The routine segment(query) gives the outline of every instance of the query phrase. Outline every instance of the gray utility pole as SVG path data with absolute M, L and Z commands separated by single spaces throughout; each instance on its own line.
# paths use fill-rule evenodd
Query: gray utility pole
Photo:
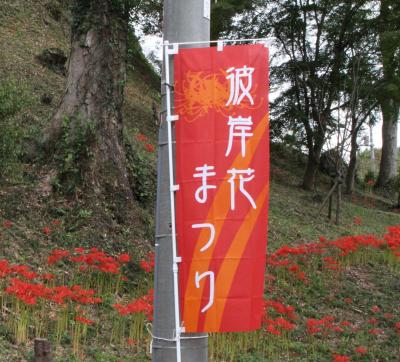
M 162 87 L 162 105 L 163 109 L 161 126 L 159 130 L 158 173 L 156 220 L 156 244 L 154 300 L 154 311 L 152 357 L 153 362 L 177 362 L 176 344 L 174 340 L 175 334 L 175 328 L 173 266 L 173 256 L 171 226 L 171 212 L 169 178 L 168 147 L 168 130 L 166 117 L 166 102 L 165 98 L 166 90 L 164 71 Z M 209 14 L 210 0 L 164 0 L 164 41 L 171 43 L 181 42 L 208 41 L 210 36 L 210 23 Z M 182 362 L 206 362 L 208 358 L 208 345 L 207 334 L 182 334 L 181 345 Z M 170 79 L 173 79 L 173 67 L 170 65 Z

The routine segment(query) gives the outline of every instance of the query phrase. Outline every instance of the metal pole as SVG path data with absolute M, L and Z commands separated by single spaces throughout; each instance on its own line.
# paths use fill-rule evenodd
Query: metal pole
M 171 87 L 170 83 L 166 86 L 166 79 L 173 80 L 173 67 L 171 66 L 167 77 L 165 68 L 163 69 L 162 98 L 163 115 L 159 133 L 158 166 L 157 204 L 156 213 L 156 258 L 154 296 L 154 319 L 152 332 L 153 336 L 152 351 L 152 361 L 157 362 L 175 362 L 181 358 L 182 362 L 206 362 L 208 358 L 208 345 L 207 334 L 180 334 L 176 317 L 174 290 L 174 276 L 173 265 L 175 265 L 173 245 L 173 226 L 171 222 L 171 200 L 170 195 L 171 189 L 169 181 L 175 179 L 170 177 L 170 167 L 168 154 L 168 128 L 171 127 L 171 122 L 166 120 L 167 112 L 166 87 Z M 205 4 L 209 4 L 210 0 L 164 0 L 164 41 L 171 43 L 182 42 L 203 41 L 210 38 L 210 19 L 205 17 Z M 175 137 L 172 129 L 170 136 Z M 181 353 L 176 349 L 179 344 Z M 179 249 L 176 253 L 179 257 Z

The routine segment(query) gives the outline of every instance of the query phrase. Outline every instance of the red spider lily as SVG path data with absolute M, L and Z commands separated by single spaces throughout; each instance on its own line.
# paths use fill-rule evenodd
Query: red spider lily
M 10 268 L 10 273 L 24 277 L 25 279 L 32 280 L 38 277 L 39 275 L 31 270 L 29 266 L 25 265 L 11 265 Z
M 125 254 L 121 254 L 117 259 L 101 251 L 96 248 L 92 248 L 85 251 L 85 248 L 78 248 L 74 251 L 80 256 L 71 256 L 68 260 L 77 264 L 84 264 L 79 266 L 79 270 L 85 271 L 89 268 L 100 271 L 105 273 L 114 274 L 120 274 L 120 264 L 125 262 L 130 255 Z
M 393 252 L 396 257 L 400 257 L 400 226 L 395 226 L 397 227 L 388 227 L 388 232 L 384 237 L 384 238 L 389 249 Z
M 121 263 L 128 263 L 130 260 L 131 259 L 129 255 L 125 253 L 123 254 L 118 255 L 118 261 Z
M 333 354 L 333 362 L 351 362 L 351 359 L 347 356 L 345 355 Z
M 153 290 L 150 290 L 147 295 L 145 295 L 139 298 L 135 299 L 125 306 L 118 303 L 113 305 L 114 309 L 116 309 L 118 313 L 122 316 L 139 313 L 143 313 L 147 319 L 147 320 L 151 321 L 153 317 L 153 301 L 154 299 Z
M 28 305 L 35 305 L 37 302 L 37 298 L 42 297 L 40 298 L 45 298 L 51 294 L 51 289 L 47 288 L 42 284 L 34 284 L 22 281 L 18 278 L 12 278 L 9 286 L 5 290 L 6 294 L 14 295 L 18 299 Z
M 287 269 L 290 271 L 295 273 L 299 271 L 300 270 L 300 266 L 296 264 L 292 265 Z
M 84 263 L 86 261 L 86 257 L 82 255 L 83 256 L 71 257 L 70 256 L 69 260 L 75 263 Z
M 129 338 L 127 338 L 126 341 L 127 344 L 130 345 L 136 345 L 137 343 L 137 341 L 133 339 Z
M 281 314 L 285 314 L 292 320 L 296 318 L 293 312 L 295 310 L 291 308 L 293 307 L 285 306 L 279 302 L 271 301 L 265 301 L 266 309 L 265 314 L 263 318 L 263 322 L 265 326 L 264 328 L 266 332 L 271 334 L 280 335 L 283 330 L 289 331 L 295 329 L 296 325 L 288 320 L 280 316 L 274 319 L 274 318 L 269 317 L 268 308 L 272 308 L 276 312 Z
M 331 241 L 327 241 L 325 237 L 320 237 L 320 243 L 311 243 L 303 244 L 293 247 L 286 245 L 283 246 L 275 252 L 270 254 L 267 258 L 267 265 L 274 267 L 282 267 L 286 268 L 291 272 L 295 272 L 297 263 L 294 263 L 291 259 L 296 256 L 304 256 L 312 254 L 321 254 L 326 252 L 333 248 L 338 248 L 341 252 L 339 256 L 343 257 L 355 252 L 362 248 L 372 248 L 376 249 L 386 247 L 390 249 L 394 255 L 400 258 L 400 226 L 388 227 L 388 232 L 381 240 L 373 235 L 365 235 L 347 236 Z M 340 270 L 340 265 L 337 259 L 327 255 L 324 259 L 324 268 L 334 270 Z M 355 217 L 355 223 L 361 223 L 360 217 Z M 303 277 L 300 273 L 300 279 Z
M 153 267 L 149 262 L 145 260 L 141 260 L 140 263 L 140 267 L 145 271 L 148 273 L 152 272 L 153 268 Z
M 4 278 L 12 272 L 10 268 L 8 260 L 4 259 L 2 260 L 0 260 L 0 277 Z
M 290 264 L 292 262 L 288 259 L 283 259 L 279 260 L 276 255 L 271 254 L 267 259 L 266 261 L 267 265 L 276 266 L 286 266 Z
M 148 141 L 148 137 L 143 134 L 140 133 L 136 135 L 136 139 L 139 141 L 144 142 Z
M 371 311 L 374 313 L 378 313 L 381 309 L 376 305 L 375 304 L 372 308 L 371 306 Z
M 297 279 L 302 281 L 306 281 L 306 276 L 304 272 L 302 271 L 296 274 Z
M 344 302 L 348 304 L 351 304 L 353 302 L 352 298 L 350 298 L 346 297 L 348 298 L 344 298 Z
M 362 222 L 362 220 L 360 216 L 355 216 L 353 219 L 353 224 L 357 226 L 360 226 Z
M 367 185 L 369 186 L 373 186 L 375 183 L 376 182 L 372 179 L 370 179 L 367 181 Z
M 376 325 L 378 324 L 378 320 L 376 318 L 372 318 L 368 320 L 368 324 L 375 325 Z
M 368 329 L 368 333 L 372 335 L 377 335 L 381 334 L 382 331 L 380 329 L 374 328 L 369 330 Z
M 140 262 L 140 267 L 145 271 L 148 273 L 151 273 L 154 269 L 155 263 L 155 259 L 154 261 L 155 256 L 154 252 L 149 252 L 146 256 L 144 260 L 143 258 Z
M 69 256 L 70 255 L 69 251 L 61 249 L 54 249 L 51 253 L 51 254 L 48 258 L 48 264 L 51 265 Z
M 336 319 L 332 316 L 326 316 L 320 319 L 309 318 L 306 322 L 307 330 L 308 334 L 314 334 L 322 332 L 332 331 L 335 332 L 340 333 L 344 332 L 343 328 L 342 328 L 336 323 L 334 323 L 334 319 Z
M 357 353 L 361 355 L 363 355 L 367 353 L 368 352 L 366 347 L 360 346 L 356 348 L 355 351 Z
M 280 331 L 277 329 L 272 325 L 267 325 L 265 329 L 265 331 L 271 334 L 277 335 L 281 335 L 281 331 Z
M 7 228 L 11 228 L 13 225 L 13 223 L 9 220 L 5 220 L 3 223 L 3 227 L 7 229 Z
M 297 317 L 295 313 L 294 314 L 295 308 L 291 306 L 287 306 L 277 301 L 271 300 L 264 300 L 264 303 L 265 315 L 268 316 L 268 309 L 272 309 L 277 313 L 286 315 L 289 319 L 293 320 L 297 319 Z
M 102 298 L 94 297 L 95 292 L 92 290 L 86 290 L 78 285 L 76 285 L 70 288 L 66 286 L 57 286 L 50 288 L 41 283 L 33 283 L 25 282 L 18 278 L 12 278 L 9 285 L 5 290 L 6 293 L 14 296 L 24 302 L 25 304 L 32 305 L 36 304 L 38 298 L 51 301 L 61 305 L 69 301 L 73 301 L 82 304 L 97 304 L 102 302 Z
M 57 219 L 53 219 L 51 223 L 55 226 L 57 226 L 61 225 L 61 220 Z
M 155 152 L 155 148 L 152 144 L 148 143 L 146 143 L 145 146 L 146 150 L 151 153 L 154 153 Z
M 75 301 L 81 304 L 97 304 L 102 302 L 102 298 L 94 297 L 95 291 L 92 289 L 86 290 L 82 288 L 82 287 L 78 285 L 75 285 L 71 287 L 72 295 L 70 296 L 71 300 Z
M 321 236 L 320 235 L 319 240 L 321 243 L 326 243 L 327 241 L 327 239 L 325 237 Z
M 295 324 L 290 322 L 284 318 L 282 317 L 277 317 L 275 320 L 275 324 L 281 328 L 281 329 L 286 330 L 293 330 L 296 326 Z
M 42 228 L 43 233 L 48 236 L 52 233 L 50 232 L 52 232 L 50 227 L 46 226 Z
M 129 314 L 129 312 L 128 308 L 118 303 L 117 303 L 113 305 L 114 309 L 116 309 L 121 316 L 123 316 Z
M 391 313 L 384 313 L 383 315 L 385 319 L 390 319 L 390 320 L 394 318 L 394 315 Z
M 396 322 L 394 325 L 394 327 L 396 328 L 396 332 L 399 336 L 400 334 L 400 322 Z
M 332 257 L 328 256 L 323 258 L 324 263 L 323 267 L 326 269 L 332 270 L 336 270 L 335 271 L 340 269 L 340 265 L 337 259 L 335 259 Z
M 77 316 L 76 315 L 75 320 L 83 324 L 90 325 L 91 325 L 95 322 L 94 321 L 86 318 L 82 316 Z
M 352 323 L 348 321 L 342 321 L 340 324 L 341 326 L 346 327 L 351 327 L 352 325 Z
M 324 323 L 318 319 L 310 318 L 311 319 L 307 319 L 306 324 L 307 328 L 307 332 L 310 334 L 314 334 L 322 332 L 322 328 L 320 328 Z
M 56 277 L 54 276 L 56 275 L 49 273 L 45 274 L 42 274 L 40 277 L 40 279 L 45 280 L 52 280 Z

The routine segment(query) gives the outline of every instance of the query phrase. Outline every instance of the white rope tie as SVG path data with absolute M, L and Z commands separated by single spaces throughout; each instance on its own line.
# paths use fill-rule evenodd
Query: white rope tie
M 147 323 L 145 326 L 147 331 L 151 337 L 152 338 L 149 349 L 151 349 L 149 351 L 150 355 L 152 352 L 153 340 L 158 340 L 170 342 L 176 342 L 177 340 L 176 336 L 172 338 L 168 338 L 160 337 L 153 335 L 153 334 L 150 327 L 153 325 L 151 323 Z M 180 339 L 201 339 L 208 338 L 208 336 L 207 334 L 203 336 L 180 336 Z M 162 347 L 165 348 L 175 348 L 173 347 Z M 175 335 L 175 330 L 174 333 Z

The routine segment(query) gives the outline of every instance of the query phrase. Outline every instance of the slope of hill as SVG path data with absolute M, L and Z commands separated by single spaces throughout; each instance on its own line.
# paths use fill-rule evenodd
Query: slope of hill
M 129 74 L 125 92 L 124 118 L 126 129 L 126 139 L 132 150 L 132 169 L 138 218 L 129 225 L 120 225 L 111 218 L 112 209 L 97 215 L 88 200 L 65 197 L 54 191 L 57 182 L 52 167 L 47 164 L 37 144 L 41 131 L 49 121 L 63 94 L 65 77 L 62 58 L 69 53 L 69 32 L 67 2 L 62 0 L 3 0 L 0 12 L 0 87 L 8 87 L 21 104 L 19 112 L 1 126 L 15 140 L 6 157 L 0 158 L 0 216 L 0 259 L 6 259 L 13 263 L 25 264 L 42 273 L 50 271 L 63 281 L 78 282 L 88 286 L 110 285 L 96 274 L 93 280 L 83 275 L 76 279 L 71 276 L 80 269 L 65 259 L 57 269 L 45 262 L 53 249 L 74 251 L 98 246 L 113 255 L 129 253 L 132 259 L 125 267 L 126 285 L 112 295 L 104 292 L 106 304 L 97 311 L 88 311 L 98 323 L 81 330 L 76 323 L 71 325 L 73 336 L 81 342 L 80 349 L 75 350 L 74 339 L 65 331 L 47 336 L 57 345 L 56 361 L 139 361 L 148 359 L 146 348 L 150 338 L 142 331 L 138 336 L 144 339 L 139 343 L 132 342 L 135 331 L 121 331 L 118 323 L 123 323 L 112 307 L 112 303 L 123 303 L 144 293 L 151 283 L 151 277 L 139 267 L 140 261 L 152 247 L 156 156 L 157 109 L 159 101 L 158 79 L 141 53 L 137 40 L 130 36 Z M 298 186 L 305 166 L 301 156 L 280 145 L 273 145 L 271 156 L 271 183 L 268 238 L 270 254 L 284 245 L 291 246 L 317 241 L 322 236 L 330 240 L 357 234 L 384 234 L 387 226 L 400 224 L 400 215 L 393 212 L 366 190 L 357 192 L 353 198 L 344 198 L 340 225 L 335 225 L 317 211 L 329 187 L 329 180 L 321 174 L 317 192 L 303 192 Z M 267 297 L 295 304 L 298 312 L 310 318 L 329 313 L 352 319 L 359 325 L 376 315 L 369 309 L 375 305 L 400 320 L 398 281 L 400 274 L 398 264 L 388 262 L 388 258 L 375 255 L 375 251 L 368 251 L 361 264 L 357 258 L 343 260 L 343 273 L 323 280 L 321 262 L 314 256 L 312 261 L 299 261 L 310 276 L 308 285 L 293 280 L 283 271 L 269 270 L 268 274 L 278 278 L 277 289 L 267 289 Z M 376 340 L 356 335 L 303 337 L 299 326 L 295 336 L 284 340 L 270 339 L 265 350 L 253 346 L 259 337 L 252 335 L 253 341 L 243 349 L 244 337 L 227 336 L 225 345 L 215 338 L 210 342 L 212 357 L 216 361 L 268 361 L 330 361 L 333 348 L 346 351 L 346 343 L 367 344 L 371 352 L 368 358 L 358 360 L 395 361 L 400 349 L 390 338 L 396 338 L 388 331 Z M 25 361 L 32 357 L 32 339 L 18 341 L 15 329 L 21 319 L 11 317 L 10 310 L 16 306 L 12 297 L 1 294 L 0 361 Z M 332 293 L 359 301 L 359 305 L 348 305 L 334 298 Z M 59 320 L 51 317 L 56 308 L 53 302 L 50 311 L 49 327 Z M 143 328 L 144 320 L 132 319 L 136 329 Z M 27 323 L 28 331 L 35 328 L 34 319 Z M 109 277 L 113 287 L 122 281 Z M 105 321 L 100 319 L 103 314 L 108 316 Z M 389 325 L 382 319 L 382 327 Z M 77 311 L 68 311 L 76 317 Z

